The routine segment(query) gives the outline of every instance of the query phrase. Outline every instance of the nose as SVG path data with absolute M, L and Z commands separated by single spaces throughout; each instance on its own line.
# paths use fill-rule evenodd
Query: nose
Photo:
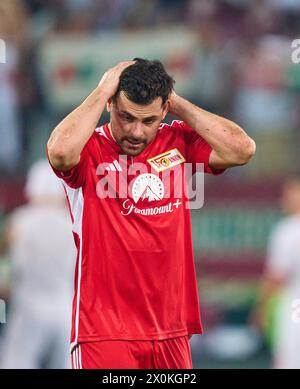
M 132 138 L 138 139 L 142 138 L 143 134 L 142 123 L 139 122 L 134 124 L 131 130 L 131 134 Z

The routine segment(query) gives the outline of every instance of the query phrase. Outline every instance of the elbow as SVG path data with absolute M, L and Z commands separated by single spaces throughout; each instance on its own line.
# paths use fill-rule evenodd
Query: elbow
M 56 169 L 62 171 L 66 171 L 68 170 L 76 164 L 73 161 L 65 146 L 57 143 L 55 144 L 49 140 L 47 144 L 47 148 L 49 160 L 52 166 Z
M 64 163 L 66 159 L 66 152 L 63 146 L 62 145 L 54 144 L 53 144 L 50 139 L 47 144 L 47 150 L 49 159 L 52 166 L 56 168 Z
M 254 140 L 247 136 L 247 138 L 242 140 L 239 144 L 236 153 L 236 162 L 235 160 L 236 165 L 244 165 L 248 163 L 256 153 L 256 144 Z
M 255 155 L 256 151 L 256 145 L 255 141 L 252 138 L 248 138 L 247 142 L 246 143 L 244 152 L 245 154 L 245 163 L 248 163 L 252 158 Z

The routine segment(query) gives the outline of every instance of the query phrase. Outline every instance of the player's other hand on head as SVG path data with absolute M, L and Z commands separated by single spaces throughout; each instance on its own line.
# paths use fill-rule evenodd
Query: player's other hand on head
M 101 88 L 102 93 L 106 95 L 108 99 L 115 95 L 117 91 L 119 83 L 121 73 L 122 73 L 124 69 L 134 64 L 136 62 L 134 61 L 123 61 L 125 62 L 121 62 L 117 65 L 107 70 L 102 77 L 98 85 L 98 88 Z

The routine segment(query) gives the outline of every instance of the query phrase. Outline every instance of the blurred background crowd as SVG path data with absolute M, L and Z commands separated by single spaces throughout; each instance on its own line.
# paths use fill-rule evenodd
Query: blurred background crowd
M 282 367 L 282 344 L 296 343 L 300 335 L 300 325 L 297 314 L 298 287 L 291 287 L 289 283 L 300 284 L 300 250 L 297 251 L 300 211 L 299 144 L 300 108 L 300 65 L 292 61 L 292 42 L 300 36 L 300 0 L 10 0 L 0 0 L 0 38 L 6 42 L 6 62 L 0 64 L 0 298 L 6 303 L 7 323 L 0 324 L 0 364 L 8 352 L 7 328 L 12 325 L 15 299 L 14 244 L 7 232 L 11 219 L 22 225 L 22 218 L 14 217 L 30 199 L 24 189 L 29 168 L 35 161 L 45 157 L 45 145 L 52 128 L 90 93 L 107 69 L 120 61 L 140 57 L 161 60 L 176 81 L 175 91 L 203 108 L 238 122 L 257 143 L 257 154 L 248 166 L 235 168 L 218 178 L 206 177 L 204 208 L 192 212 L 196 265 L 199 278 L 199 292 L 206 335 L 192 338 L 194 367 Z M 281 313 L 291 326 L 282 339 L 283 325 L 278 318 Z M 68 249 L 57 251 L 61 262 L 66 260 Z M 290 293 L 285 302 L 285 314 L 280 309 L 287 287 Z M 39 357 L 36 367 L 47 365 L 47 357 Z M 300 367 L 299 354 L 290 363 Z M 55 239 L 48 231 L 41 228 L 40 233 Z M 20 318 L 18 332 L 27 326 Z M 30 259 L 22 258 L 29 266 L 36 267 Z M 278 253 L 282 247 L 286 248 L 278 260 Z M 105 122 L 109 116 L 104 115 L 100 122 Z M 29 329 L 28 338 L 36 333 Z M 52 269 L 53 282 L 58 282 Z

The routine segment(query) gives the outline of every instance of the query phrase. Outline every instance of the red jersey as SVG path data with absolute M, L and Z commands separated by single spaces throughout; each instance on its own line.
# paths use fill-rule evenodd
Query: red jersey
M 63 181 L 70 209 L 77 254 L 71 340 L 72 346 L 81 342 L 93 342 L 103 340 L 159 340 L 202 332 L 193 254 L 190 211 L 186 206 L 188 199 L 184 192 L 179 196 L 173 192 L 183 183 L 179 179 L 185 162 L 203 163 L 205 173 L 218 174 L 223 171 L 213 171 L 208 164 L 212 147 L 182 121 L 173 121 L 171 125 L 161 124 L 154 140 L 137 156 L 121 156 L 123 152 L 111 135 L 107 124 L 96 129 L 82 151 L 79 163 L 69 171 L 64 173 L 54 170 Z M 172 169 L 168 185 L 164 181 L 162 175 Z

